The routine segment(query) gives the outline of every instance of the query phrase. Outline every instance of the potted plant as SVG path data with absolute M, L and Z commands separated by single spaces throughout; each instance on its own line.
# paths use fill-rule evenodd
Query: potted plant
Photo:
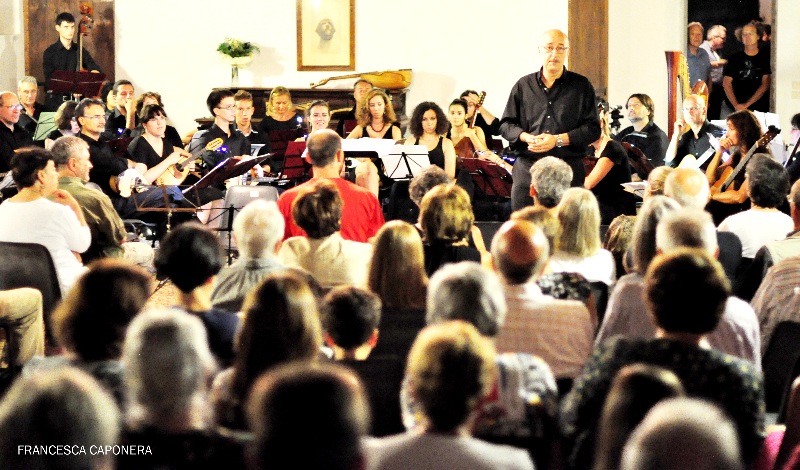
M 217 51 L 226 57 L 232 68 L 231 73 L 232 86 L 238 86 L 238 71 L 240 67 L 245 67 L 252 61 L 254 53 L 260 50 L 257 46 L 250 42 L 246 42 L 238 39 L 231 38 L 227 38 L 218 46 Z

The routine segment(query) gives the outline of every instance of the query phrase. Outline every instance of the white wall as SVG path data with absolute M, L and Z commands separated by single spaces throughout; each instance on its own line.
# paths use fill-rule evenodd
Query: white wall
M 773 27 L 773 38 L 775 42 L 773 54 L 775 54 L 774 61 L 776 65 L 772 76 L 775 89 L 775 110 L 780 117 L 780 125 L 785 139 L 789 138 L 790 122 L 792 115 L 800 112 L 800 57 L 797 53 L 797 45 L 800 41 L 800 31 L 796 21 L 798 9 L 797 0 L 776 0 L 775 17 L 775 23 Z
M 22 25 L 22 0 L 0 0 L 0 90 L 7 90 L 16 91 L 16 81 L 24 75 L 24 37 Z

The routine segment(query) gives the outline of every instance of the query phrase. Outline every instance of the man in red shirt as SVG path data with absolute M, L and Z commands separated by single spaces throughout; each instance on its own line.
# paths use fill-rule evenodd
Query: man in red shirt
M 333 130 L 320 130 L 312 133 L 307 140 L 307 152 L 312 164 L 314 178 L 327 178 L 336 184 L 344 202 L 341 226 L 341 234 L 344 239 L 362 242 L 366 242 L 375 235 L 378 230 L 384 223 L 384 219 L 380 204 L 376 197 L 369 191 L 341 178 L 340 174 L 344 161 L 344 154 L 341 143 L 341 138 Z M 283 193 L 278 201 L 278 206 L 286 222 L 284 239 L 294 236 L 306 236 L 305 232 L 296 225 L 292 219 L 292 205 L 300 190 L 302 184 Z

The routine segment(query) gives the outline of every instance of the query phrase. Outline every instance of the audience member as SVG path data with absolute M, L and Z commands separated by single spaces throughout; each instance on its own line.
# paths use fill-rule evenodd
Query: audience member
M 238 317 L 232 312 L 212 307 L 211 299 L 215 278 L 222 266 L 223 253 L 216 234 L 198 223 L 186 223 L 175 228 L 162 239 L 155 260 L 155 266 L 159 274 L 168 278 L 179 289 L 178 307 L 200 318 L 207 331 L 209 347 L 223 367 L 230 365 L 234 359 L 233 346 L 234 338 L 239 322 Z
M 777 325 L 784 321 L 800 322 L 800 292 L 796 289 L 800 282 L 800 257 L 792 256 L 784 259 L 771 267 L 753 296 L 751 303 L 760 324 L 761 346 L 761 354 L 765 353 L 769 345 Z
M 676 470 L 690 468 L 700 470 L 742 470 L 747 467 L 742 462 L 736 425 L 719 407 L 706 401 L 694 398 L 672 398 L 655 405 L 642 422 L 635 430 L 623 451 L 620 470 Z
M 684 389 L 676 375 L 671 371 L 655 366 L 644 364 L 633 364 L 622 368 L 612 381 L 608 395 L 603 406 L 602 414 L 598 424 L 597 438 L 592 469 L 597 470 L 615 470 L 619 469 L 623 448 L 630 435 L 652 407 L 664 399 L 685 395 Z
M 10 359 L 13 367 L 21 367 L 34 357 L 44 355 L 44 344 L 43 303 L 42 294 L 36 289 L 26 287 L 0 291 L 0 320 L 8 324 L 10 337 L 6 338 L 5 348 L 9 348 L 9 354 L 3 353 Z
M 686 61 L 689 74 L 689 86 L 694 87 L 698 81 L 702 81 L 711 87 L 710 82 L 711 60 L 706 50 L 700 47 L 703 42 L 703 35 L 704 29 L 701 23 L 697 22 L 691 22 L 687 27 L 687 35 L 688 41 L 686 53 Z
M 664 160 L 668 144 L 667 134 L 657 126 L 654 121 L 655 115 L 654 102 L 648 95 L 641 93 L 634 93 L 628 99 L 626 105 L 629 120 L 633 124 L 619 132 L 614 138 L 621 142 L 626 142 L 641 150 L 653 166 L 656 167 L 664 165 Z
M 646 199 L 651 196 L 660 195 L 664 194 L 664 187 L 665 181 L 674 168 L 666 166 L 658 166 L 653 169 L 646 180 L 647 183 L 643 199 Z
M 294 236 L 284 242 L 278 254 L 279 260 L 287 266 L 302 268 L 311 273 L 324 288 L 328 288 L 343 284 L 366 286 L 369 262 L 372 252 L 372 245 L 343 238 L 341 231 L 343 215 L 343 202 L 337 185 L 328 179 L 315 179 L 301 186 L 292 204 L 292 215 L 295 226 L 299 227 L 308 236 Z
M 128 400 L 125 429 L 122 440 L 123 445 L 148 445 L 152 455 L 119 455 L 118 469 L 156 470 L 169 466 L 183 468 L 243 468 L 242 448 L 227 438 L 223 437 L 214 430 L 212 417 L 207 401 L 208 384 L 217 368 L 208 344 L 202 322 L 194 316 L 175 309 L 149 311 L 138 315 L 129 326 L 123 350 L 124 374 Z
M 600 239 L 600 213 L 597 201 L 592 192 L 582 188 L 570 188 L 565 192 L 562 200 L 558 206 L 557 215 L 562 229 L 550 261 L 550 266 L 554 272 L 576 272 L 582 275 L 590 282 L 601 282 L 610 286 L 616 279 L 615 262 L 611 253 L 602 248 L 602 243 Z
M 113 452 L 90 452 L 91 448 L 104 450 L 118 444 L 119 428 L 119 412 L 112 398 L 90 376 L 78 370 L 65 368 L 61 370 L 35 374 L 17 380 L 0 403 L 0 463 L 0 467 L 8 469 L 46 469 L 79 470 L 115 468 Z M 55 446 L 62 446 L 63 451 L 58 453 Z M 54 450 L 42 453 L 42 448 Z M 86 452 L 79 452 L 82 447 Z
M 253 442 L 249 461 L 251 470 L 265 470 L 275 468 L 292 468 L 316 470 L 359 470 L 367 467 L 361 441 L 369 427 L 369 410 L 365 394 L 358 379 L 351 371 L 333 364 L 301 364 L 294 363 L 262 375 L 254 386 L 248 402 L 248 420 L 253 433 Z M 298 453 L 298 445 L 302 442 L 308 443 L 308 448 Z
M 12 176 L 19 190 L 18 194 L 0 205 L 0 241 L 23 243 L 35 243 L 43 245 L 47 249 L 54 264 L 62 294 L 66 294 L 76 279 L 85 269 L 74 253 L 81 253 L 87 250 L 91 242 L 91 233 L 79 204 L 71 194 L 58 188 L 58 174 L 56 170 L 52 153 L 46 150 L 31 147 L 16 153 L 11 162 Z
M 613 220 L 609 226 L 606 232 L 603 248 L 609 251 L 615 259 L 616 271 L 618 275 L 627 274 L 633 270 L 633 266 L 626 266 L 626 259 L 633 242 L 633 233 L 636 220 L 636 216 L 628 215 L 620 215 Z
M 723 86 L 725 93 L 725 105 L 729 107 L 728 112 L 747 110 L 768 112 L 770 100 L 769 91 L 772 73 L 768 49 L 759 47 L 759 37 L 756 26 L 752 23 L 742 26 L 742 42 L 745 46 L 743 50 L 732 55 L 725 66 L 724 71 Z
M 124 390 L 123 381 L 123 366 L 120 360 L 124 338 L 128 325 L 144 306 L 152 292 L 151 275 L 143 270 L 119 260 L 106 259 L 93 262 L 87 271 L 80 277 L 53 314 L 52 325 L 57 342 L 64 350 L 64 355 L 34 358 L 25 366 L 24 375 L 70 366 L 83 370 L 99 381 L 109 393 L 113 394 L 119 405 L 123 405 Z
M 406 374 L 409 391 L 418 404 L 423 432 L 410 432 L 377 440 L 366 440 L 367 469 L 406 469 L 412 460 L 415 467 L 432 469 L 479 468 L 533 469 L 533 464 L 524 450 L 488 443 L 470 436 L 470 421 L 480 409 L 484 398 L 489 395 L 496 380 L 494 362 L 496 354 L 491 341 L 481 335 L 473 325 L 462 321 L 429 326 L 419 334 L 410 353 Z
M 256 200 L 247 204 L 233 220 L 233 234 L 239 253 L 239 258 L 231 265 L 222 268 L 216 278 L 211 297 L 213 307 L 235 312 L 240 311 L 246 294 L 267 275 L 284 268 L 277 256 L 284 230 L 284 220 L 275 203 L 260 200 Z
M 305 236 L 305 232 L 295 224 L 292 215 L 294 202 L 305 185 L 314 184 L 313 181 L 323 179 L 329 180 L 336 185 L 344 203 L 342 210 L 341 237 L 347 240 L 366 242 L 375 235 L 384 222 L 380 205 L 376 197 L 368 191 L 339 177 L 344 161 L 344 156 L 341 146 L 341 138 L 331 130 L 313 132 L 307 140 L 307 151 L 312 164 L 314 180 L 285 191 L 278 200 L 278 206 L 285 219 L 286 225 L 284 239 L 294 236 Z
M 508 312 L 497 334 L 496 345 L 499 352 L 523 352 L 541 357 L 551 368 L 556 379 L 577 377 L 591 353 L 596 321 L 581 302 L 555 299 L 543 294 L 535 282 L 542 272 L 549 258 L 549 248 L 547 240 L 541 230 L 532 223 L 524 220 L 507 221 L 499 230 L 492 241 L 492 259 L 495 270 L 501 279 Z
M 28 146 L 33 145 L 32 135 L 27 132 L 19 123 L 22 107 L 16 95 L 10 91 L 2 91 L 0 94 L 0 173 L 4 173 L 12 170 L 12 159 L 15 150 Z
M 716 328 L 730 293 L 730 285 L 721 268 L 711 255 L 700 249 L 680 249 L 659 256 L 649 266 L 645 279 L 644 300 L 647 311 L 655 320 L 658 331 L 655 339 L 635 340 L 620 338 L 607 342 L 599 347 L 568 395 L 562 402 L 561 424 L 563 433 L 573 445 L 572 463 L 582 461 L 580 456 L 592 453 L 592 443 L 601 406 L 614 376 L 625 365 L 641 362 L 667 368 L 679 377 L 689 396 L 702 397 L 720 405 L 735 421 L 744 460 L 749 463 L 755 458 L 763 438 L 764 414 L 764 392 L 761 376 L 753 364 L 703 346 L 705 336 Z
M 548 209 L 553 209 L 559 204 L 566 190 L 568 189 L 573 178 L 572 172 L 572 168 L 561 159 L 555 157 L 547 156 L 538 160 L 531 166 L 530 173 L 531 177 L 530 194 L 533 200 L 535 206 L 542 206 Z
M 727 37 L 727 29 L 721 25 L 713 25 L 707 31 L 705 40 L 700 47 L 706 51 L 710 58 L 711 66 L 709 87 L 710 91 L 708 98 L 708 115 L 710 119 L 715 120 L 720 119 L 721 105 L 725 95 L 725 91 L 723 87 L 723 70 L 728 60 L 721 58 L 718 52 L 723 48 Z
M 478 249 L 468 243 L 474 221 L 474 215 L 468 195 L 464 189 L 454 184 L 437 186 L 433 188 L 423 197 L 420 208 L 419 226 L 422 230 L 423 235 L 425 262 L 425 271 L 430 276 L 445 264 L 463 261 L 481 261 L 482 254 Z
M 219 424 L 232 429 L 242 430 L 246 429 L 244 409 L 248 393 L 260 374 L 275 366 L 292 361 L 312 362 L 317 359 L 322 341 L 322 334 L 316 300 L 309 286 L 302 278 L 290 273 L 272 273 L 265 278 L 249 294 L 244 305 L 244 319 L 237 341 L 237 353 L 232 366 L 219 374 L 214 381 L 211 401 Z

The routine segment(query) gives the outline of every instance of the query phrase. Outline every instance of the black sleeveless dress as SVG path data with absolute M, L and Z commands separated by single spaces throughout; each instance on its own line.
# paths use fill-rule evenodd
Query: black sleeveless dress
M 433 149 L 429 151 L 429 157 L 430 163 L 439 167 L 445 170 L 445 157 L 443 151 L 443 137 L 440 136 L 437 146 Z M 415 145 L 419 145 L 419 138 L 416 138 Z

